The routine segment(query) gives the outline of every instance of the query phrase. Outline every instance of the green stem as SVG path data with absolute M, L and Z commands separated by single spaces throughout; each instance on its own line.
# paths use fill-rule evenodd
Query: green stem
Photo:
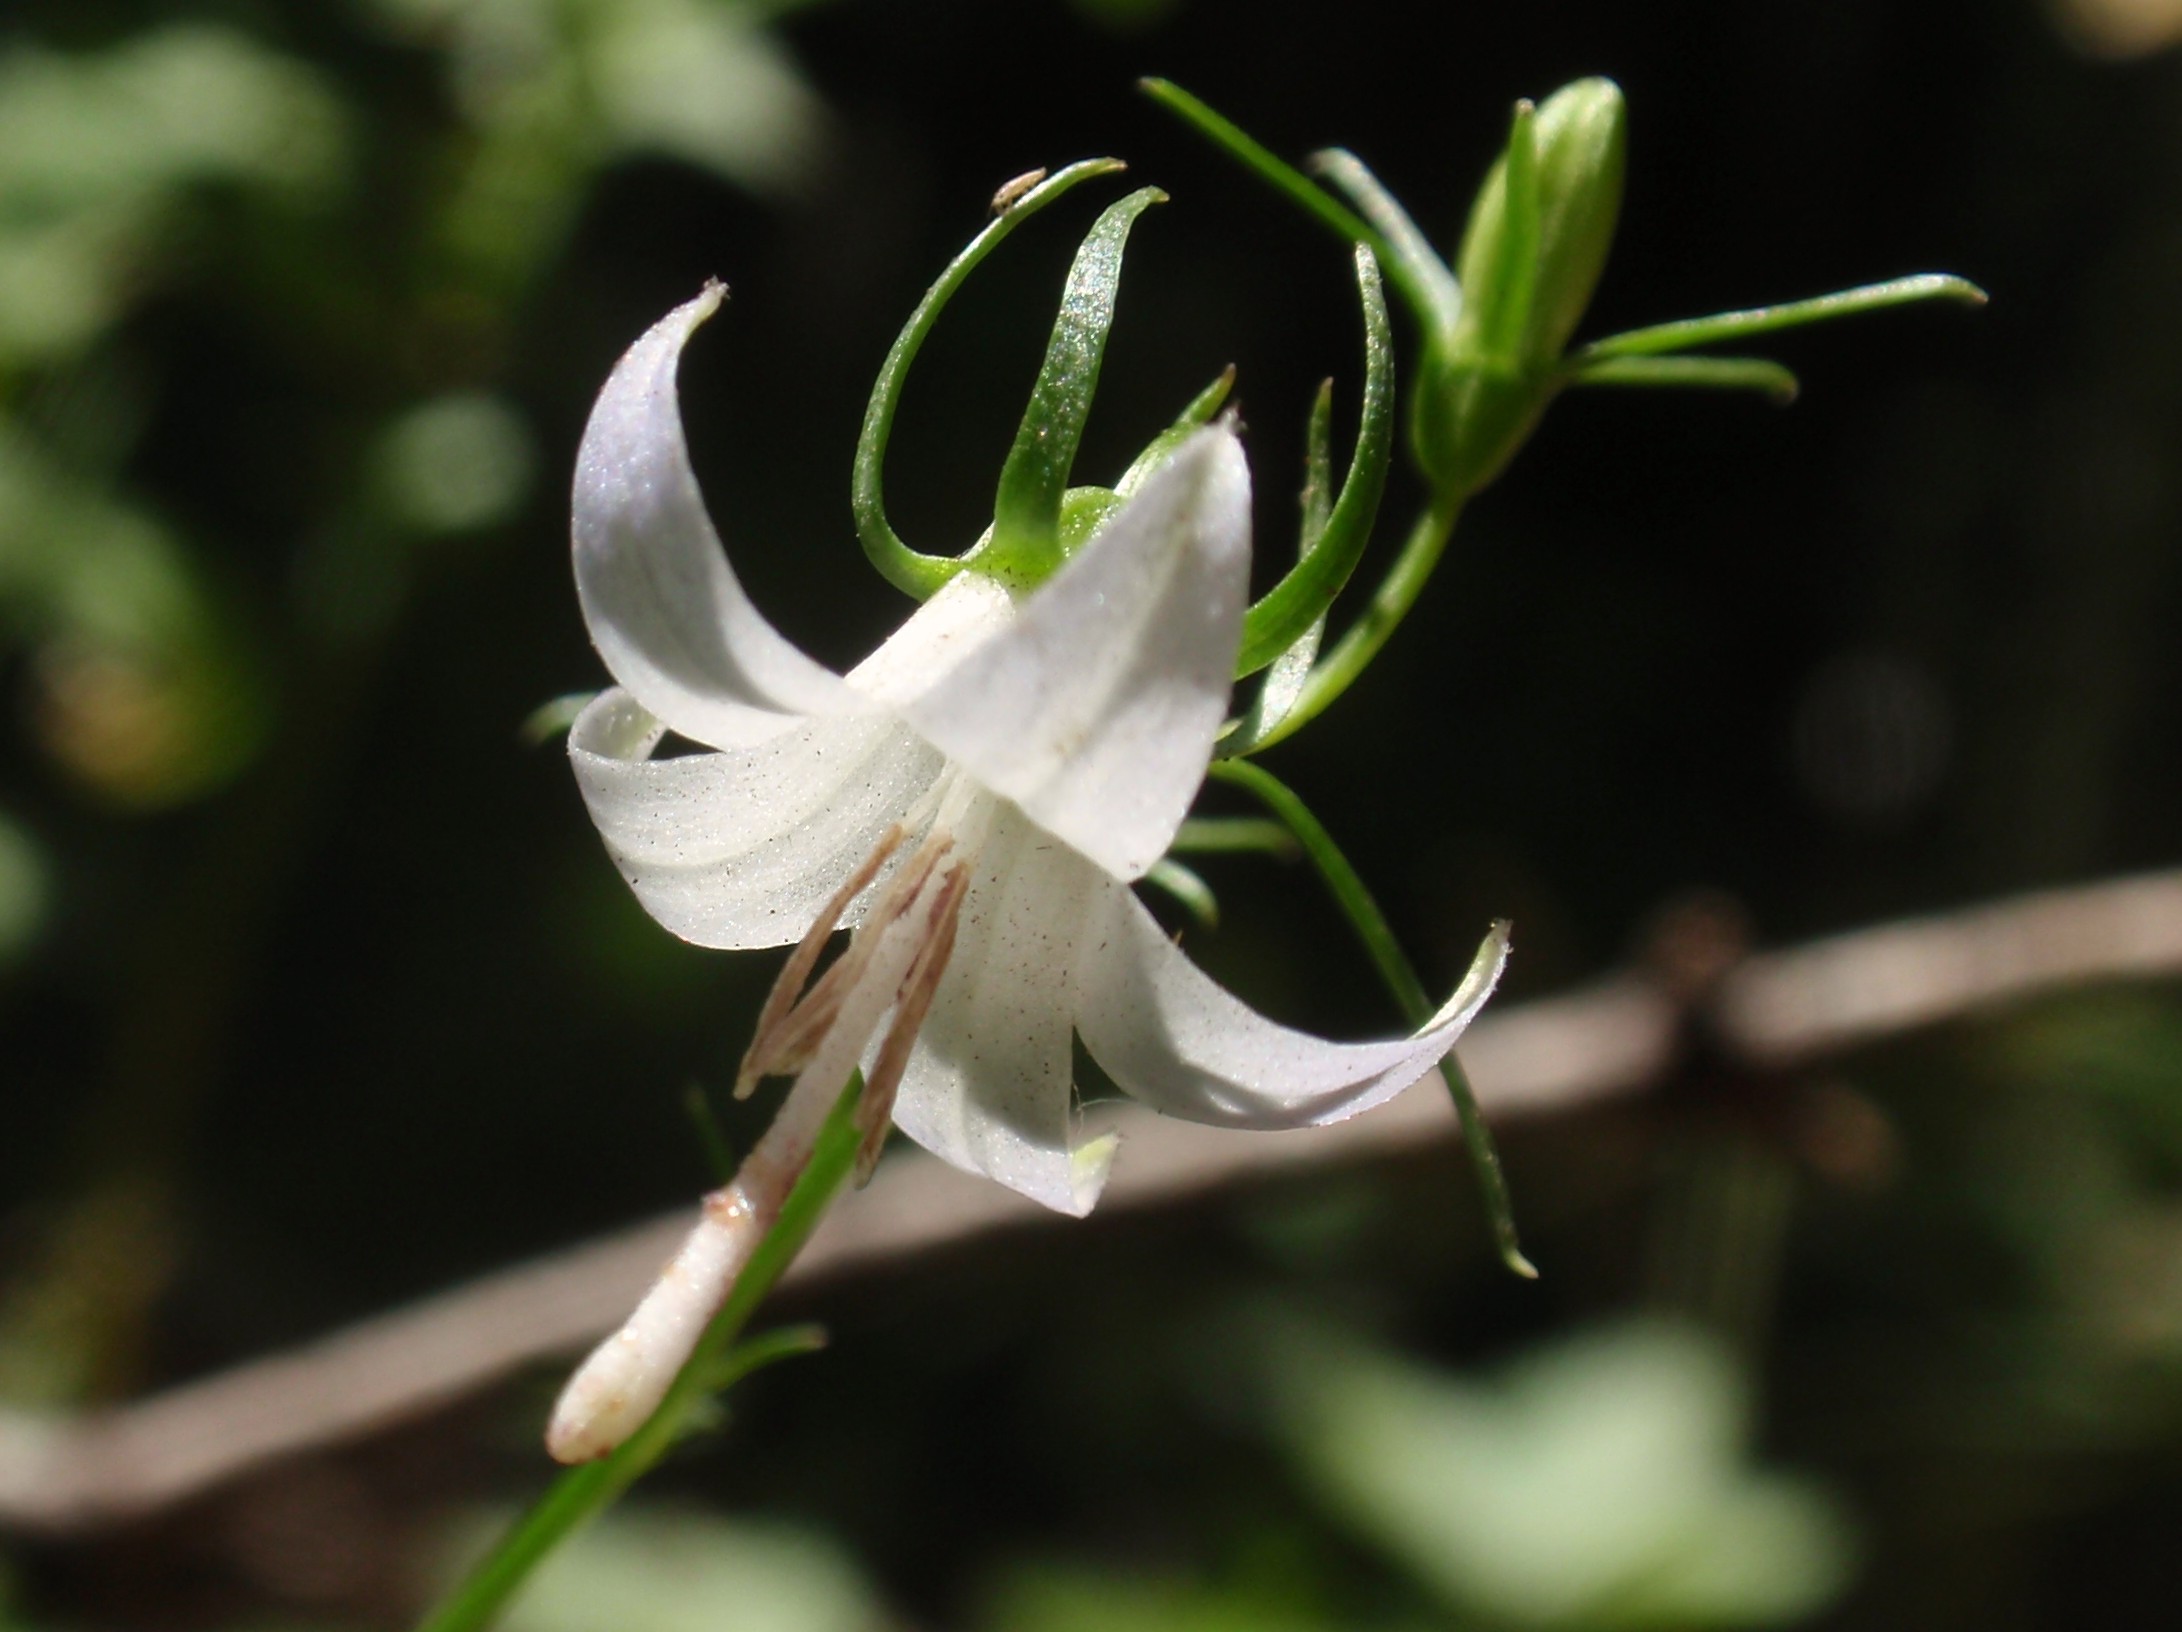
M 694 1409 L 709 1397 L 737 1337 L 809 1237 L 853 1167 L 861 1138 L 854 1114 L 864 1086 L 860 1072 L 851 1079 L 819 1135 L 806 1168 L 787 1197 L 778 1216 L 653 1415 L 634 1434 L 603 1459 L 566 1470 L 446 1600 L 420 1624 L 419 1632 L 477 1632 L 491 1621 L 555 1547 L 611 1503 L 660 1460 L 680 1440 Z
M 1164 79 L 1148 76 L 1137 81 L 1141 91 L 1176 114 L 1345 241 L 1367 243 L 1385 263 L 1394 259 L 1383 236 L 1319 185 L 1190 92 Z
M 1436 1009 L 1371 892 L 1331 836 L 1294 791 L 1254 762 L 1214 761 L 1208 775 L 1244 789 L 1259 799 L 1293 834 L 1352 927 L 1411 1027 L 1423 1025 Z M 1457 1058 L 1451 1051 L 1440 1061 L 1440 1072 L 1452 1097 L 1501 1259 L 1508 1269 L 1528 1280 L 1538 1275 L 1521 1250 L 1506 1182 L 1492 1134 Z
M 1369 246 L 1421 324 L 1435 332 L 1451 320 L 1460 297 L 1449 274 L 1414 227 L 1399 242 L 1191 93 L 1162 78 L 1139 79 L 1139 89 L 1175 114 L 1314 219 L 1347 242 Z M 1358 174 L 1370 175 L 1351 159 L 1354 168 L 1339 167 L 1344 185 Z M 1370 184 L 1394 211 L 1400 208 L 1374 181 Z
M 1402 552 L 1366 607 L 1305 682 L 1292 708 L 1264 738 L 1238 745 L 1238 753 L 1255 753 L 1292 735 L 1337 699 L 1373 660 L 1421 594 L 1449 540 L 1464 502 L 1464 495 L 1450 486 L 1437 490 L 1414 524 Z

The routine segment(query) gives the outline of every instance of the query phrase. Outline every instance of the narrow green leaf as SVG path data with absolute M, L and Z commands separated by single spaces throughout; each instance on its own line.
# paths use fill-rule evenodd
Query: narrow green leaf
M 1669 355 L 1657 356 L 1600 357 L 1571 368 L 1570 383 L 1582 386 L 1608 386 L 1755 391 L 1783 405 L 1793 402 L 1799 392 L 1799 382 L 1791 370 L 1771 360 L 1752 358 L 1726 358 Z
M 896 587 L 919 599 L 928 597 L 962 568 L 959 557 L 924 555 L 905 544 L 887 520 L 883 496 L 883 463 L 898 403 L 910 367 L 942 311 L 975 267 L 1023 222 L 1085 180 L 1123 170 L 1120 160 L 1095 158 L 1069 166 L 1034 187 L 995 218 L 953 260 L 927 292 L 893 344 L 875 383 L 859 435 L 852 481 L 852 506 L 860 539 L 874 566 Z
M 814 1323 L 803 1323 L 763 1333 L 736 1345 L 721 1357 L 703 1384 L 707 1393 L 718 1394 L 754 1372 L 787 1360 L 822 1351 L 828 1344 L 828 1335 L 825 1328 Z
M 1060 515 L 1062 502 L 1096 388 L 1113 314 L 1127 238 L 1136 219 L 1151 205 L 1165 201 L 1166 193 L 1147 186 L 1104 210 L 1083 242 L 1072 265 L 1041 369 L 999 482 L 992 533 L 979 564 L 1028 584 L 1041 581 L 1061 559 Z
M 1350 199 L 1383 240 L 1386 272 L 1428 334 L 1439 335 L 1451 330 L 1461 314 L 1462 294 L 1455 276 L 1405 210 L 1359 159 L 1344 149 L 1328 149 L 1312 155 L 1309 164 Z
M 1410 1026 L 1422 1026 L 1436 1008 L 1366 885 L 1326 829 L 1288 786 L 1253 762 L 1216 760 L 1207 774 L 1250 792 L 1290 829 L 1358 937 Z M 1537 1279 L 1537 1271 L 1521 1251 L 1511 1200 L 1493 1136 L 1457 1058 L 1451 1053 L 1442 1059 L 1440 1070 L 1452 1098 L 1503 1265 L 1522 1278 Z
M 1395 386 L 1391 331 L 1376 259 L 1366 245 L 1355 246 L 1356 273 L 1365 321 L 1366 379 L 1355 454 L 1320 540 L 1245 617 L 1236 673 L 1238 679 L 1258 671 L 1294 645 L 1324 614 L 1354 572 L 1375 523 L 1390 461 L 1393 434 Z
M 1777 305 L 1728 312 L 1625 332 L 1590 343 L 1571 354 L 1578 366 L 1598 358 L 1663 354 L 1927 300 L 1944 299 L 1974 305 L 1986 304 L 1986 292 L 1961 277 L 1942 274 L 1921 274 Z

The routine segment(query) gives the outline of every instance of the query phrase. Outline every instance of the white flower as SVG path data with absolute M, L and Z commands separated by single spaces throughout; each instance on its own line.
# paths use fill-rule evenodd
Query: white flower
M 608 849 L 651 916 L 690 942 L 729 949 L 801 943 L 760 1023 L 744 1075 L 796 1075 L 774 1136 L 782 1174 L 746 1172 L 709 1205 L 713 1224 L 776 1207 L 826 1109 L 859 1063 L 874 1101 L 918 1144 L 1058 1210 L 1081 1215 L 1097 1200 L 1113 1153 L 1111 1138 L 1078 1146 L 1071 1074 L 1071 1033 L 1125 1091 L 1170 1115 L 1241 1128 L 1288 1128 L 1337 1120 L 1383 1102 L 1436 1065 L 1488 996 L 1506 955 L 1496 934 L 1449 1003 L 1412 1038 L 1376 1044 L 1334 1044 L 1267 1021 L 1195 969 L 1129 888 L 1165 852 L 1199 788 L 1226 711 L 1249 571 L 1249 477 L 1234 431 L 1218 424 L 1189 439 L 1043 584 L 1024 592 L 963 570 L 847 676 L 825 670 L 772 629 L 744 594 L 714 534 L 687 459 L 674 380 L 682 346 L 721 299 L 715 287 L 659 322 L 622 360 L 598 400 L 579 455 L 574 497 L 574 571 L 589 632 L 618 684 L 587 707 L 569 738 L 577 779 Z M 742 1258 L 703 1226 L 667 1276 L 725 1288 Z M 667 1298 L 659 1347 L 686 1355 L 685 1329 L 709 1311 L 693 1293 Z M 836 923 L 857 928 L 848 950 L 805 991 L 819 947 Z M 589 1429 L 564 1435 L 555 1454 L 598 1454 Z M 710 751 L 653 758 L 668 732 Z M 588 1421 L 617 1380 L 562 1416 Z M 650 1348 L 627 1330 L 607 1346 Z

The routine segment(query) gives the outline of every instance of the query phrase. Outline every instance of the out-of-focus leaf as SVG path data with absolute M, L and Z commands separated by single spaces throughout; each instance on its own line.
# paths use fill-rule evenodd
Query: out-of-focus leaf
M 572 1539 L 544 1563 L 501 1623 L 507 1632 L 738 1632 L 873 1632 L 887 1623 L 855 1563 L 835 1544 L 812 1532 L 772 1524 L 730 1522 L 694 1513 L 627 1509 L 608 1515 Z
M 799 181 L 821 131 L 821 109 L 780 42 L 742 8 L 693 0 L 590 0 L 591 14 L 582 47 L 601 111 L 611 136 L 624 148 L 675 156 L 756 190 L 778 190 Z
M 538 459 L 526 426 L 510 406 L 500 398 L 480 393 L 459 393 L 429 401 L 398 418 L 384 435 L 378 458 L 378 477 L 391 518 L 404 528 L 423 534 L 462 532 L 508 520 L 529 490 Z
M 63 471 L 0 421 L 0 631 L 27 638 L 34 645 L 39 693 L 33 721 L 49 752 L 80 779 L 123 804 L 169 805 L 216 787 L 248 760 L 265 727 L 265 705 L 242 647 L 184 549 L 150 517 Z
M 339 177 L 344 148 L 339 107 L 311 71 L 235 31 L 208 25 L 180 24 L 134 38 L 107 53 L 68 55 L 21 43 L 0 56 L 0 194 L 11 216 L 68 209 L 194 181 L 228 181 L 308 192 Z
M 339 105 L 311 71 L 231 30 L 205 25 L 173 25 L 100 53 L 66 54 L 19 42 L 0 53 L 0 369 L 46 361 L 82 348 L 114 320 L 141 286 L 164 212 L 184 190 L 201 185 L 235 186 L 297 202 L 322 195 L 344 174 L 345 141 Z
M 1313 1340 L 1293 1345 L 1277 1365 L 1284 1428 L 1306 1474 L 1357 1529 L 1383 1545 L 1453 1604 L 1514 1624 L 1571 1629 L 1778 1625 L 1821 1609 L 1847 1582 L 1851 1556 L 1844 1522 L 1816 1488 L 1743 1465 L 1749 1403 L 1743 1379 L 1726 1355 L 1689 1330 L 1644 1326 L 1594 1335 L 1526 1359 L 1492 1387 L 1463 1382 L 1355 1348 Z
M 1020 1569 L 1004 1579 L 981 1623 L 997 1632 L 1151 1632 L 1338 1632 L 1351 1630 L 1302 1609 L 1268 1602 L 1262 1594 L 1222 1586 L 1119 1575 L 1080 1568 L 1041 1567 Z
M 46 864 L 42 851 L 25 828 L 4 813 L 0 813 L 0 967 L 18 957 L 32 942 L 44 922 L 49 892 Z

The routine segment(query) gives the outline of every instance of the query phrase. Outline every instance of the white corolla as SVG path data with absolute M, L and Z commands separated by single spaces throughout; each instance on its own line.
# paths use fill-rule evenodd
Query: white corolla
M 1502 957 L 1496 941 L 1446 1007 L 1411 1039 L 1379 1044 L 1333 1044 L 1268 1021 L 1216 986 L 1184 956 L 1128 887 L 1164 854 L 1201 784 L 1227 705 L 1249 570 L 1249 476 L 1234 432 L 1222 424 L 1198 432 L 1047 582 L 1022 595 L 973 570 L 958 574 L 855 670 L 837 677 L 800 652 L 762 618 L 735 578 L 704 509 L 686 454 L 674 380 L 680 351 L 720 297 L 712 290 L 666 317 L 628 352 L 601 394 L 582 445 L 574 494 L 574 559 L 584 618 L 617 686 L 590 704 L 570 736 L 576 775 L 606 845 L 649 913 L 675 934 L 706 947 L 749 948 L 798 943 L 870 857 L 892 851 L 837 921 L 897 920 L 916 891 L 934 892 L 932 857 L 968 870 L 953 946 L 899 1078 L 894 1121 L 927 1150 L 1065 1212 L 1087 1212 L 1100 1191 L 1111 1150 L 1075 1146 L 1070 1032 L 1126 1092 L 1170 1115 L 1239 1127 L 1284 1128 L 1337 1120 L 1383 1101 L 1436 1065 L 1489 993 Z M 860 1059 L 896 994 L 889 988 L 849 1057 Z M 651 757 L 668 731 L 708 751 Z
M 1129 887 L 1165 853 L 1200 786 L 1227 709 L 1249 569 L 1249 475 L 1234 430 L 1221 423 L 1196 432 L 1045 582 L 1026 589 L 962 570 L 848 675 L 835 675 L 795 648 L 752 605 L 722 553 L 688 462 L 675 387 L 680 351 L 721 298 L 714 288 L 662 320 L 627 353 L 601 394 L 582 443 L 574 491 L 574 566 L 585 620 L 616 686 L 589 704 L 569 745 L 585 800 L 613 858 L 651 916 L 683 939 L 716 948 L 798 947 L 759 1024 L 744 1074 L 796 1076 L 782 1120 L 800 1123 L 781 1174 L 747 1173 L 710 1205 L 715 1239 L 668 1273 L 719 1285 L 744 1255 L 728 1226 L 774 1207 L 814 1123 L 859 1065 L 880 1112 L 941 1158 L 1072 1215 L 1087 1212 L 1104 1186 L 1113 1140 L 1079 1141 L 1071 1071 L 1072 1033 L 1124 1091 L 1169 1115 L 1244 1128 L 1286 1128 L 1338 1120 L 1386 1100 L 1437 1065 L 1489 994 L 1506 952 L 1496 933 L 1450 1002 L 1411 1038 L 1375 1044 L 1334 1044 L 1270 1022 L 1216 985 L 1182 953 Z M 573 1429 L 556 1454 L 596 1455 L 599 1393 L 563 1407 Z M 820 944 L 837 924 L 855 930 L 847 951 L 813 983 Z M 691 1293 L 666 1347 L 678 1351 L 707 1299 Z M 656 756 L 670 733 L 699 750 Z

